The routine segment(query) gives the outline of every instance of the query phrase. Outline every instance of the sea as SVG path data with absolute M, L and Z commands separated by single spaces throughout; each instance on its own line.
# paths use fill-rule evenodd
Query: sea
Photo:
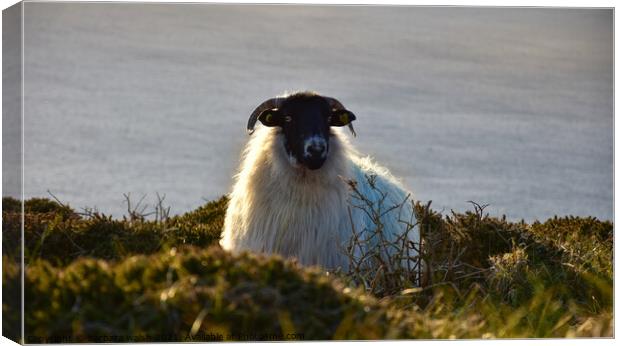
M 78 210 L 93 209 L 118 217 L 127 213 L 126 195 L 149 210 L 162 198 L 173 214 L 181 214 L 230 192 L 243 147 L 249 138 L 244 128 L 251 112 L 260 102 L 287 91 L 312 90 L 338 99 L 357 116 L 353 146 L 386 167 L 412 191 L 414 198 L 445 214 L 473 210 L 473 202 L 486 206 L 488 215 L 529 222 L 565 215 L 590 216 L 613 221 L 613 9 L 296 5 L 26 2 L 24 6 L 24 105 L 24 196 L 56 198 Z M 15 119 L 21 98 L 5 94 L 3 145 L 19 151 L 19 121 L 6 121 L 7 116 Z M 19 196 L 19 183 L 5 174 L 2 193 L 6 196 Z M 20 155 L 5 155 L 4 167 L 17 167 Z M 4 34 L 7 46 L 19 42 L 20 36 Z M 4 85 L 20 82 L 10 78 L 19 74 L 5 74 Z

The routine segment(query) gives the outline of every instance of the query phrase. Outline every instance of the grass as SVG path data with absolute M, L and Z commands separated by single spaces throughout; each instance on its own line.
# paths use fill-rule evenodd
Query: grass
M 303 268 L 281 257 L 250 254 L 234 256 L 223 251 L 217 245 L 227 202 L 226 196 L 185 214 L 169 218 L 164 207 L 151 220 L 137 207 L 128 209 L 128 216 L 118 220 L 93 211 L 77 212 L 70 207 L 49 199 L 30 199 L 25 202 L 25 342 L 276 340 L 378 339 L 411 338 L 493 338 L 613 336 L 613 272 L 612 268 L 613 223 L 592 218 L 563 217 L 530 224 L 492 217 L 484 213 L 484 207 L 474 203 L 471 211 L 442 215 L 433 210 L 430 203 L 414 205 L 424 241 L 420 257 L 424 262 L 421 287 L 414 287 L 411 280 L 387 280 L 390 276 L 364 272 L 365 278 L 374 281 L 372 286 L 363 284 L 353 273 L 326 273 L 317 268 Z M 12 326 L 18 325 L 19 300 L 7 299 L 19 293 L 19 267 L 15 260 L 19 254 L 20 203 L 12 198 L 3 198 L 3 327 L 6 335 Z

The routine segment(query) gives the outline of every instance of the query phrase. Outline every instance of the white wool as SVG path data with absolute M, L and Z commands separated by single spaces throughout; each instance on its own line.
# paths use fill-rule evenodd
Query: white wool
M 388 195 L 381 209 L 385 210 L 394 205 L 403 203 L 409 194 L 388 170 L 374 163 L 368 158 L 362 158 L 352 147 L 340 129 L 332 129 L 328 157 L 319 170 L 308 170 L 289 158 L 282 143 L 283 137 L 278 128 L 260 127 L 253 135 L 245 149 L 239 173 L 236 177 L 226 214 L 223 233 L 220 243 L 223 248 L 234 252 L 249 251 L 279 254 L 286 257 L 295 257 L 302 265 L 318 265 L 330 270 L 340 268 L 347 271 L 349 260 L 345 253 L 345 248 L 352 235 L 352 229 L 364 236 L 375 227 L 369 217 L 360 209 L 351 207 L 351 191 L 345 180 L 349 179 L 357 181 L 357 187 L 363 195 L 374 201 L 379 200 L 379 194 L 369 186 L 366 175 L 376 175 L 376 188 Z M 384 238 L 392 240 L 405 231 L 406 225 L 398 220 L 417 223 L 409 201 L 404 207 L 393 210 L 382 217 Z M 408 238 L 416 244 L 420 243 L 418 226 L 408 233 Z

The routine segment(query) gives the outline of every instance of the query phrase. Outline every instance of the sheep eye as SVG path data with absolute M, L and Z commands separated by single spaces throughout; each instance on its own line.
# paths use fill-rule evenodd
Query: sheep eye
M 291 122 L 292 119 L 291 116 L 285 116 L 284 118 L 285 122 Z

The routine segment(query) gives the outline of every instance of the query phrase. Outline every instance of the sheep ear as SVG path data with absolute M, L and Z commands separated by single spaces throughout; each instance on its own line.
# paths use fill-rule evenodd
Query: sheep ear
M 353 121 L 357 119 L 356 118 L 355 115 L 351 112 L 347 110 L 343 109 L 344 110 L 339 110 L 333 111 L 331 116 L 329 125 L 331 126 L 335 126 L 339 127 L 343 126 L 348 125 Z
M 258 120 L 265 126 L 269 127 L 280 126 L 281 122 L 281 115 L 278 109 L 268 109 L 264 111 L 258 116 Z

